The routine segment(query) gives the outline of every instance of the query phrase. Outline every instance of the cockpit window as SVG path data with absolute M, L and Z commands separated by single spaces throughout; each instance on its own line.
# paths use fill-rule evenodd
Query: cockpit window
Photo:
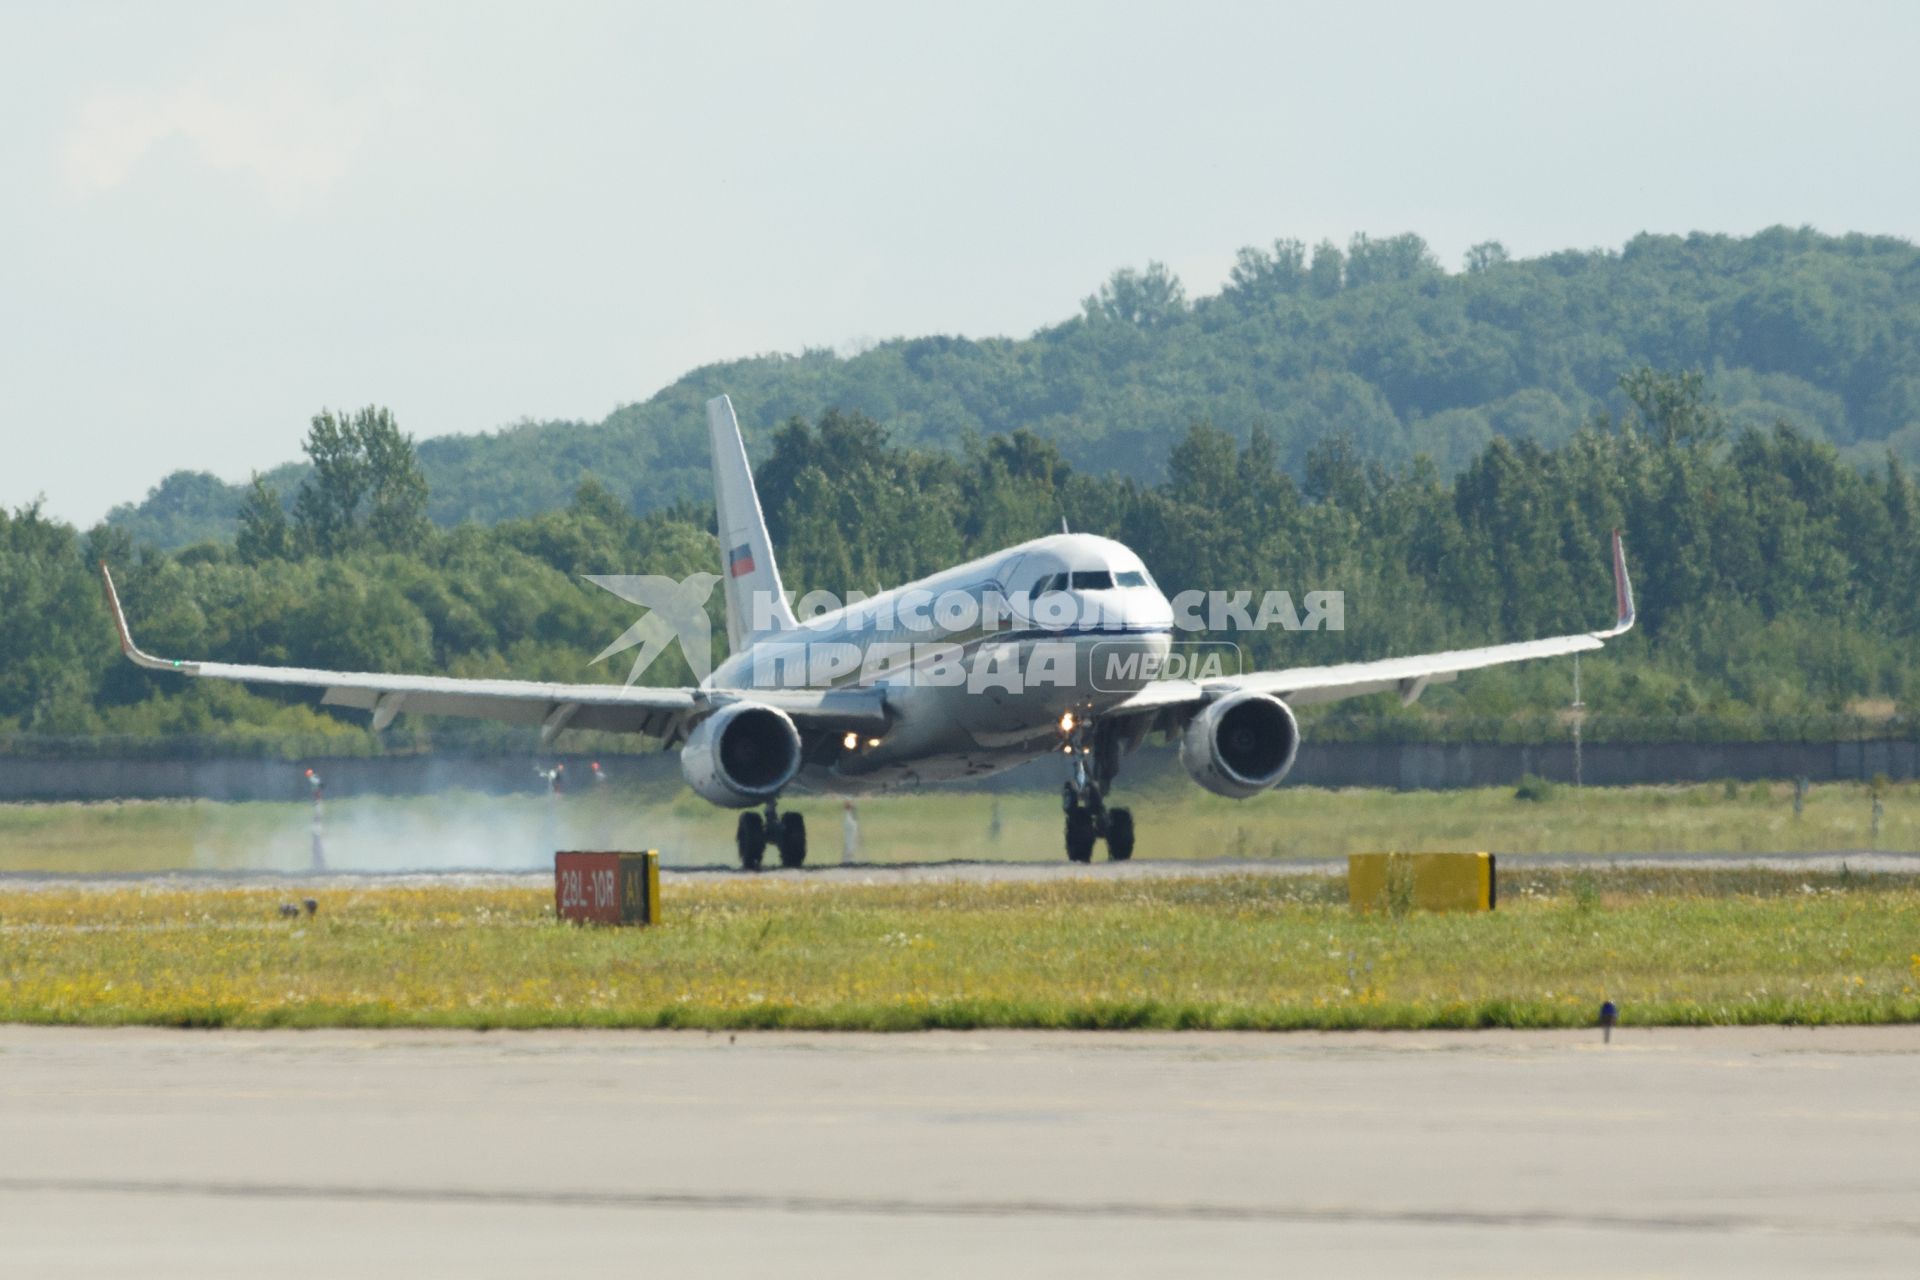
M 1066 590 L 1068 575 L 1064 573 L 1059 573 L 1041 578 L 1036 584 L 1031 593 L 1036 598 L 1050 592 Z
M 1071 588 L 1078 591 L 1110 589 L 1115 585 L 1113 574 L 1105 569 L 1097 571 L 1076 571 L 1071 574 Z
M 1116 581 L 1120 587 L 1144 587 L 1149 584 L 1143 572 L 1135 570 L 1120 571 L 1116 576 Z

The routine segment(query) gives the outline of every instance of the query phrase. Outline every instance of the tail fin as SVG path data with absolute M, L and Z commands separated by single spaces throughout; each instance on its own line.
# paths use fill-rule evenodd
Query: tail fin
M 722 551 L 722 571 L 730 652 L 738 653 L 761 635 L 794 628 L 797 623 L 786 600 L 736 417 L 729 398 L 725 394 L 706 403 L 713 460 L 718 534 Z

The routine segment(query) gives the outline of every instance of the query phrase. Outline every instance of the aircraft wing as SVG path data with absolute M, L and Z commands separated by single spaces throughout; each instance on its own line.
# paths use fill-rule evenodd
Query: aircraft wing
M 1294 705 L 1310 705 L 1386 691 L 1396 691 L 1407 704 L 1415 700 L 1429 683 L 1452 681 L 1460 672 L 1540 658 L 1559 656 L 1602 648 L 1606 640 L 1625 634 L 1635 623 L 1635 605 L 1618 530 L 1611 535 L 1616 617 L 1609 629 L 1485 647 L 1372 661 L 1251 673 L 1229 678 L 1156 682 L 1103 714 L 1124 716 L 1199 705 L 1234 692 L 1253 691 L 1275 695 Z
M 638 733 L 675 741 L 697 720 L 728 702 L 749 699 L 785 710 L 802 730 L 879 732 L 888 724 L 883 691 L 873 688 L 834 690 L 657 688 L 349 672 L 164 659 L 143 652 L 134 642 L 107 565 L 101 564 L 102 581 L 124 655 L 139 666 L 195 677 L 324 690 L 323 704 L 370 710 L 375 731 L 384 729 L 401 711 L 539 725 L 546 738 L 567 727 Z

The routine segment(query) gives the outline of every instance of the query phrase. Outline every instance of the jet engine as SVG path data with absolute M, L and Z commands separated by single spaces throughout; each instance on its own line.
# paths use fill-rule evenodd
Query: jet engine
M 690 787 L 705 800 L 726 808 L 748 808 L 772 800 L 795 775 L 801 763 L 802 743 L 792 719 L 778 708 L 750 702 L 735 702 L 713 713 L 697 725 L 680 752 L 683 774 Z
M 1299 726 L 1290 708 L 1277 697 L 1252 691 L 1241 691 L 1212 702 L 1191 718 L 1183 733 L 1180 750 L 1181 761 L 1196 782 L 1211 792 L 1236 799 L 1248 798 L 1278 784 L 1294 764 L 1300 741 Z

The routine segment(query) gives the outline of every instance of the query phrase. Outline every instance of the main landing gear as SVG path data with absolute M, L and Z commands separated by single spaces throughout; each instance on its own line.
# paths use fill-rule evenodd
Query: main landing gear
M 1084 726 L 1070 726 L 1067 751 L 1072 760 L 1070 776 L 1063 785 L 1062 802 L 1065 819 L 1065 841 L 1067 857 L 1073 862 L 1090 863 L 1097 840 L 1106 840 L 1109 861 L 1126 861 L 1132 857 L 1135 841 L 1132 813 L 1125 807 L 1107 808 L 1104 798 L 1117 772 L 1120 753 L 1120 742 L 1110 725 L 1095 726 L 1090 734 Z
M 807 850 L 806 830 L 803 816 L 797 812 L 778 813 L 775 801 L 768 801 L 764 815 L 751 811 L 741 812 L 736 829 L 736 844 L 742 869 L 753 871 L 760 870 L 768 843 L 775 845 L 782 867 L 797 868 L 804 864 Z

